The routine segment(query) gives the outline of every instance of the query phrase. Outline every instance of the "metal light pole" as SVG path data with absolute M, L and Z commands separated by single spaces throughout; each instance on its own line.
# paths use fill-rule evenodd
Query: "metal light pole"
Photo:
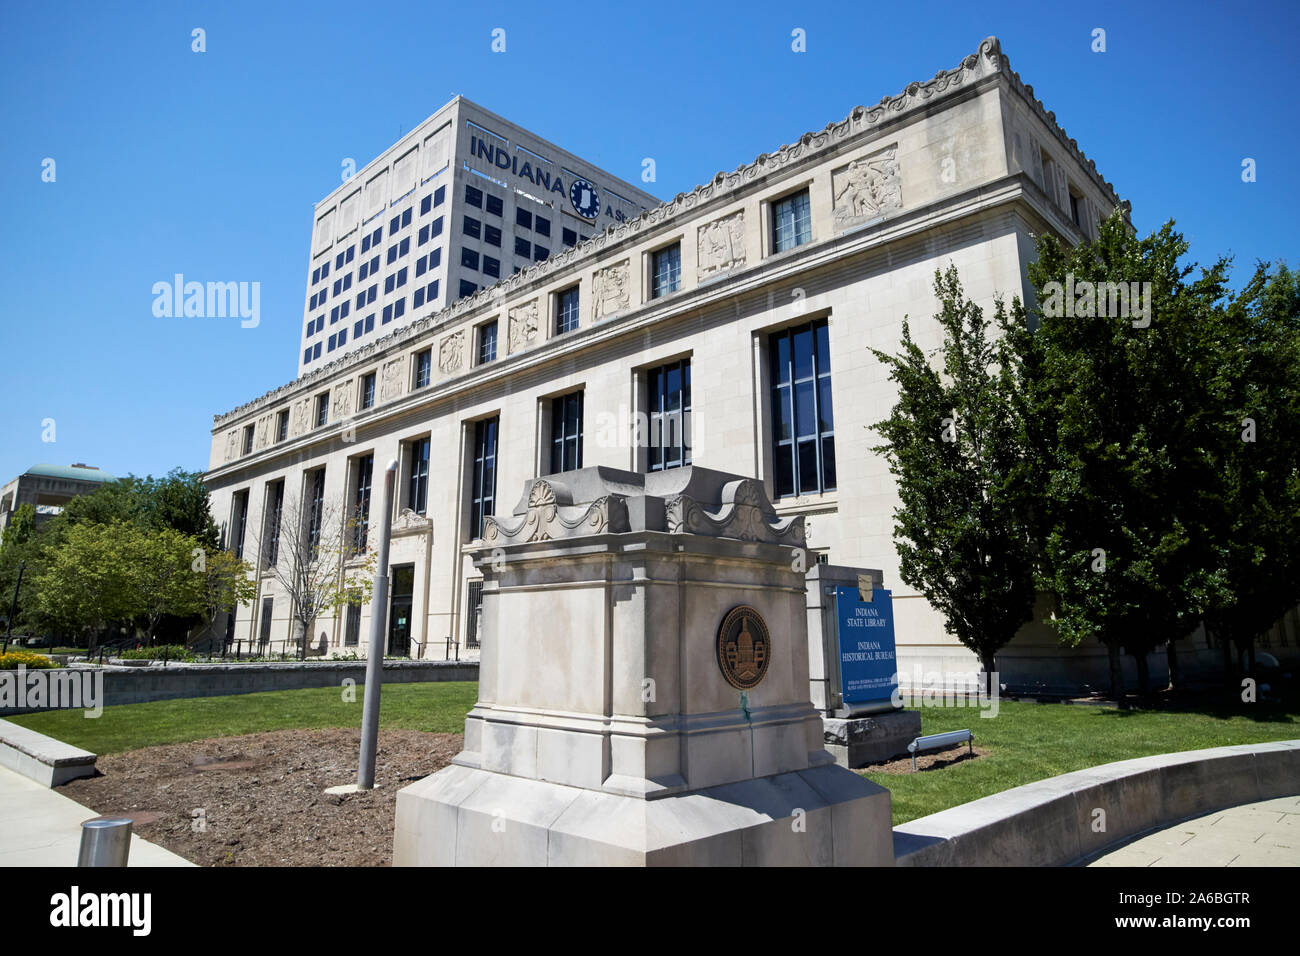
M 20 567 L 9 614 L 6 624 L 6 629 L 3 644 L 0 648 L 0 653 L 7 651 L 7 646 L 9 642 L 12 624 L 16 610 L 21 583 L 25 566 L 25 560 L 20 561 Z
M 383 502 L 377 547 L 378 561 L 373 581 L 372 614 L 364 691 L 363 718 L 357 786 L 361 790 L 373 789 L 374 783 L 388 596 L 388 570 L 392 509 L 397 461 L 393 459 L 387 466 L 385 473 Z

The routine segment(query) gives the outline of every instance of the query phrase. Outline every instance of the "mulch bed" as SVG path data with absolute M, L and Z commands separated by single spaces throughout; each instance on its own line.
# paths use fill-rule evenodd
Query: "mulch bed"
M 964 743 L 957 749 L 917 755 L 916 761 L 917 773 L 932 770 L 939 770 L 952 765 L 982 758 L 990 754 L 987 749 L 975 746 L 973 755 L 968 752 L 968 746 Z M 882 763 L 855 768 L 859 773 L 913 774 L 911 755 L 907 755 Z
M 391 864 L 396 791 L 447 765 L 462 748 L 462 735 L 400 730 L 380 732 L 374 790 L 343 795 L 325 795 L 325 788 L 355 782 L 360 742 L 359 730 L 327 729 L 279 731 L 158 746 L 98 758 L 99 776 L 72 781 L 58 791 L 105 816 L 133 818 L 133 832 L 197 864 L 207 866 L 383 866 Z

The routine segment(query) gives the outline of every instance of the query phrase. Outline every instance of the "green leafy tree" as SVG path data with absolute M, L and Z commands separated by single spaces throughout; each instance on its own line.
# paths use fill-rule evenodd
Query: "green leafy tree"
M 1205 503 L 1209 536 L 1212 542 L 1216 584 L 1206 612 L 1206 626 L 1224 648 L 1226 680 L 1236 683 L 1230 652 L 1237 646 L 1253 673 L 1254 640 L 1300 601 L 1300 431 L 1296 423 L 1300 408 L 1300 278 L 1283 264 L 1272 272 L 1260 263 L 1249 281 L 1225 308 L 1218 309 L 1204 327 L 1198 372 L 1209 385 L 1215 409 L 1205 439 L 1214 458 L 1217 483 Z
M 115 526 L 123 536 L 122 545 L 126 553 L 126 577 L 138 614 L 143 620 L 149 644 L 154 642 L 159 623 L 165 616 L 188 617 L 199 614 L 203 608 L 204 576 L 201 560 L 204 551 L 195 538 L 168 528 L 144 530 L 125 524 Z
M 45 554 L 44 565 L 36 581 L 36 603 L 40 614 L 57 627 L 76 632 L 99 629 L 135 618 L 142 610 L 130 573 L 131 526 L 122 521 L 111 524 L 77 523 L 64 529 L 60 545 Z
M 1124 704 L 1122 652 L 1135 656 L 1142 691 L 1150 690 L 1147 653 L 1195 626 L 1217 586 L 1206 527 L 1215 463 L 1204 441 L 1217 410 L 1198 371 L 1198 339 L 1203 323 L 1225 294 L 1226 261 L 1221 260 L 1189 282 L 1194 267 L 1179 263 L 1189 246 L 1170 224 L 1145 239 L 1136 239 L 1118 212 L 1101 225 L 1098 240 L 1069 249 L 1050 236 L 1041 237 L 1028 277 L 1039 292 L 1036 329 L 1010 329 L 1011 345 L 1022 358 L 1016 395 L 1026 427 L 1024 442 L 1043 497 L 1035 511 L 1035 537 L 1043 543 L 1041 585 L 1057 597 L 1053 620 L 1065 645 L 1098 638 L 1109 648 L 1111 695 Z
M 237 557 L 231 551 L 201 549 L 201 561 L 202 587 L 201 610 L 204 629 L 210 628 L 218 615 L 242 604 L 247 604 L 255 598 L 257 589 L 251 577 L 254 569 L 249 563 Z
M 1027 511 L 1027 475 L 1013 395 L 1015 356 L 1007 347 L 1006 328 L 1026 321 L 1018 300 L 1008 311 L 1000 299 L 996 304 L 994 336 L 980 308 L 964 296 L 955 267 L 943 274 L 935 272 L 935 292 L 942 308 L 935 317 L 943 331 L 942 374 L 932 366 L 904 320 L 901 352 L 896 356 L 872 349 L 898 386 L 898 399 L 889 418 L 875 426 L 885 442 L 874 450 L 887 458 L 902 502 L 895 512 L 895 536 L 902 580 L 922 593 L 944 615 L 946 630 L 977 654 L 988 682 L 996 671 L 995 655 L 1031 617 L 1035 593 Z

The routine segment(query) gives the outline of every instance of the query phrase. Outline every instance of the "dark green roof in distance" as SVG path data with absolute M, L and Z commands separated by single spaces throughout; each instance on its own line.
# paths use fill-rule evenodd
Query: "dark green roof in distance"
M 87 467 L 67 466 L 48 464 L 36 464 L 27 470 L 24 474 L 37 476 L 96 482 L 111 482 L 117 480 L 116 476 L 97 468 Z

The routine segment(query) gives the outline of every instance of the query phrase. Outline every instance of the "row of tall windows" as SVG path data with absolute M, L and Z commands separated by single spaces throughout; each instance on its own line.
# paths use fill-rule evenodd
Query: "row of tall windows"
M 769 334 L 767 344 L 774 498 L 828 492 L 837 488 L 828 326 L 825 318 Z M 684 359 L 645 371 L 647 468 L 653 472 L 692 463 L 691 360 Z M 495 512 L 499 417 L 475 421 L 472 435 L 470 490 L 470 537 L 481 537 L 485 518 Z M 583 467 L 584 394 L 580 390 L 550 399 L 549 473 L 559 473 Z M 352 550 L 361 552 L 367 547 L 374 464 L 373 454 L 355 460 L 352 487 Z M 420 515 L 428 512 L 431 438 L 423 437 L 407 444 L 406 506 Z M 309 472 L 305 481 L 307 543 L 313 554 L 320 548 L 325 506 L 324 468 Z M 262 558 L 269 564 L 279 560 L 284 480 L 268 487 Z M 232 507 L 231 549 L 242 557 L 248 508 L 248 490 L 236 493 Z M 417 386 L 428 381 L 432 354 L 426 351 L 417 356 L 415 379 Z M 373 406 L 375 373 L 361 378 L 360 408 Z M 491 331 L 481 343 L 480 361 L 491 361 L 488 352 L 496 347 Z M 327 392 L 318 408 L 318 420 L 327 413 Z

